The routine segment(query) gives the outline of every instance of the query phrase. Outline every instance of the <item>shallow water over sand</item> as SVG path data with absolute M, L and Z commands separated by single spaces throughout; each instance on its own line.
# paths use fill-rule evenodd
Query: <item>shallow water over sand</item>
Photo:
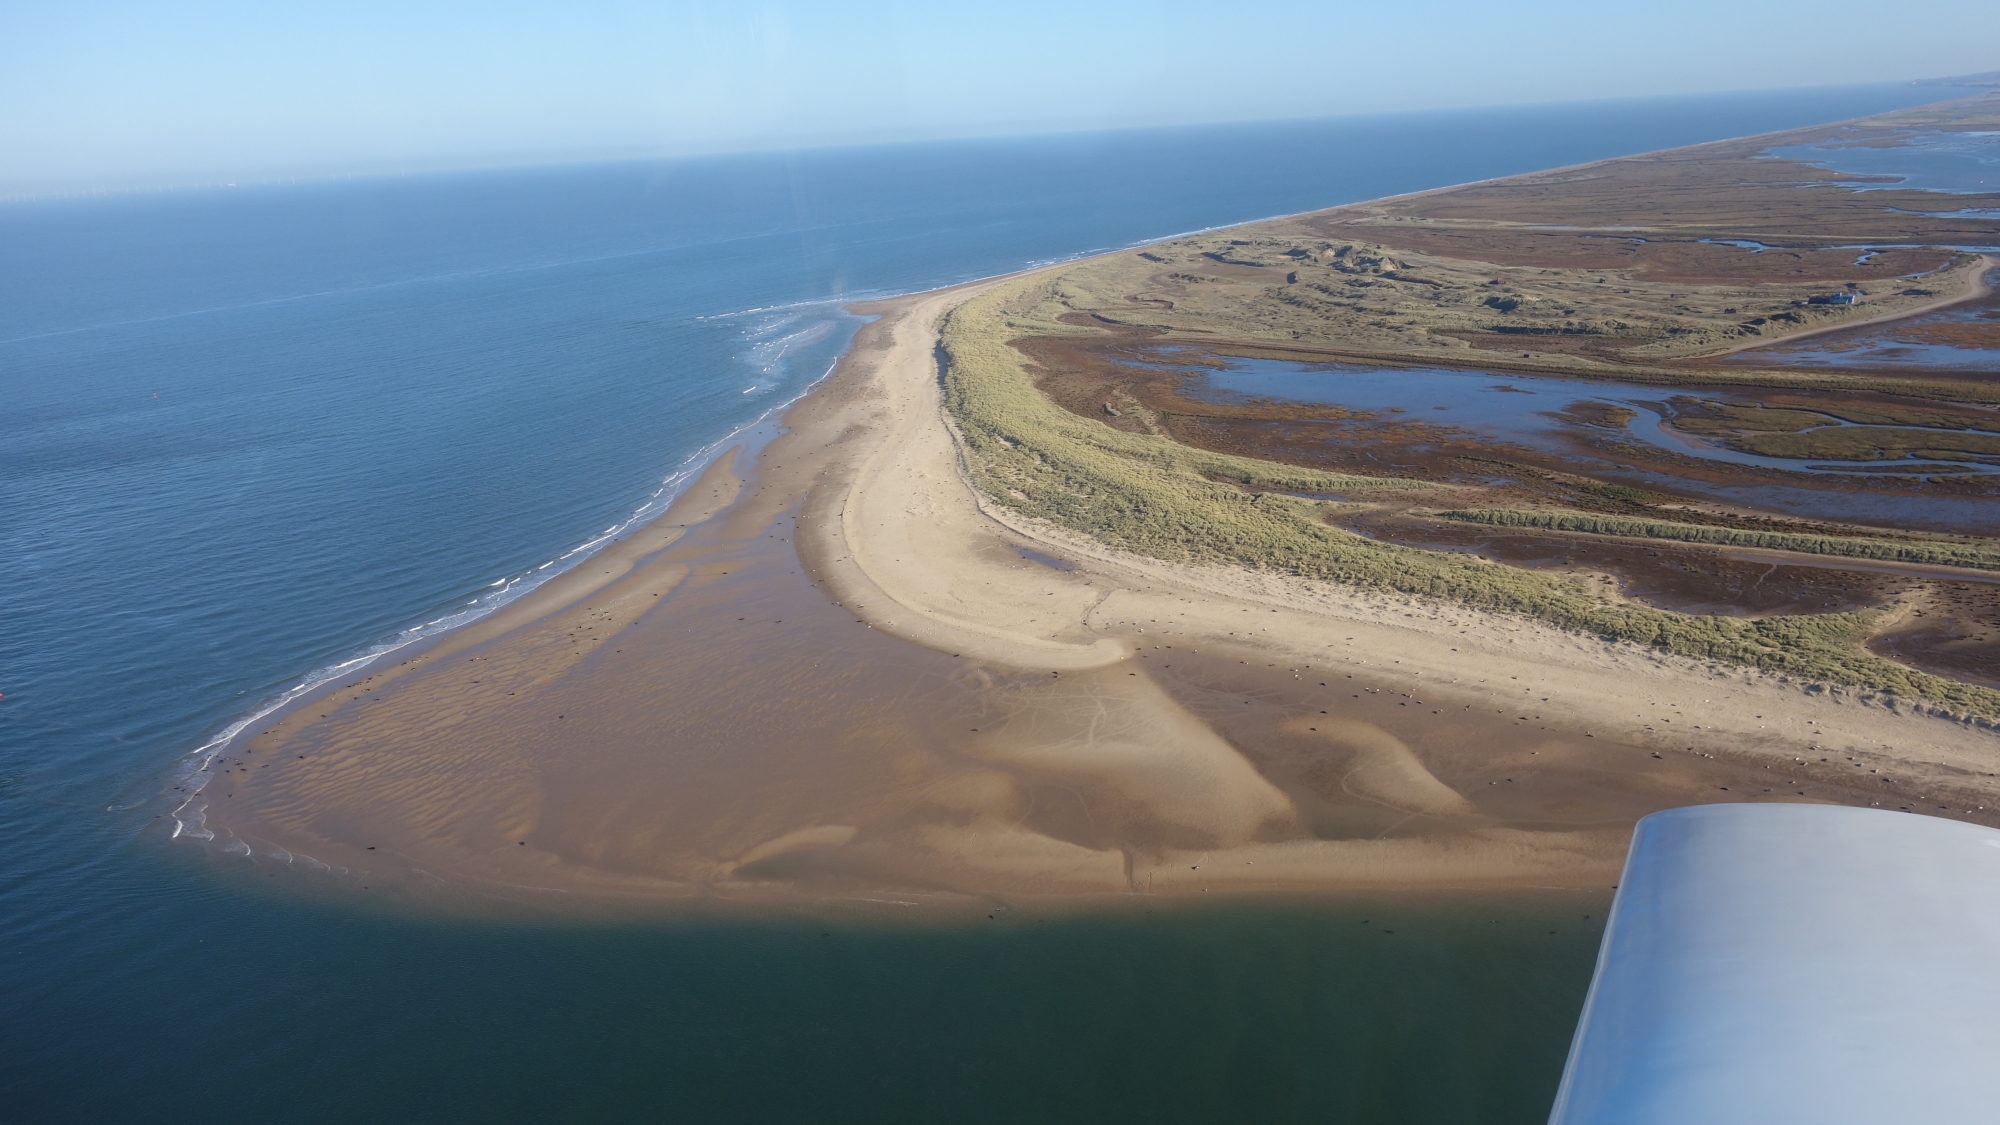
M 1418 681 L 1371 653 L 1330 652 L 1316 666 L 1268 666 L 1249 637 L 1194 639 L 1159 623 L 1101 622 L 1139 644 L 1137 656 L 1103 668 L 1054 675 L 999 667 L 910 643 L 869 626 L 816 587 L 793 546 L 794 509 L 768 517 L 770 477 L 752 474 L 739 501 L 580 604 L 466 648 L 430 651 L 404 667 L 330 690 L 272 718 L 220 760 L 184 815 L 252 866 L 423 896 L 430 885 L 534 900 L 542 892 L 799 904 L 913 899 L 939 918 L 961 922 L 976 904 L 1011 894 L 1207 893 L 1207 888 L 1154 882 L 1173 855 L 1229 851 L 1239 864 L 1213 876 L 1213 890 L 1295 885 L 1296 845 L 1439 839 L 1474 849 L 1483 830 L 1580 831 L 1635 818 L 1747 780 L 1719 766 L 1664 765 L 1608 730 L 1589 736 L 1542 714 L 1425 701 Z M 1380 792 L 1358 784 L 1375 749 L 1405 778 Z M 1410 881 L 1459 870 L 1411 855 Z M 1454 682 L 1430 685 L 1445 696 L 1496 691 Z M 1067 574 L 1050 555 L 1012 565 Z M 1340 857 L 1327 854 L 1318 881 L 1333 880 Z M 1425 811 L 1432 792 L 1452 807 Z

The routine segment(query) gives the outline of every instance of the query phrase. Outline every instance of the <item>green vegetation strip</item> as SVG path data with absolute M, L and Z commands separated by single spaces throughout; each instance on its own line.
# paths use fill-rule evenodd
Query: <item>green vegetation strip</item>
M 1757 620 L 1689 615 L 1613 602 L 1573 579 L 1501 566 L 1466 556 L 1384 544 L 1324 524 L 1318 503 L 1282 493 L 1334 494 L 1427 487 L 1420 482 L 1330 474 L 1191 449 L 1162 436 L 1127 433 L 1065 411 L 1036 389 L 1021 353 L 1009 344 L 1027 332 L 1087 331 L 1047 323 L 1045 310 L 1060 277 L 993 289 L 955 309 L 943 326 L 945 402 L 962 438 L 968 472 L 993 501 L 1020 514 L 1092 536 L 1108 545 L 1167 561 L 1262 568 L 1363 588 L 1448 600 L 1477 608 L 1527 615 L 1576 632 L 1649 646 L 1657 650 L 1939 702 L 1990 716 L 2000 716 L 2000 693 L 1912 670 L 1866 653 L 1858 645 L 1873 615 L 1864 613 L 1785 616 Z
M 1755 531 L 1562 510 L 1471 509 L 1412 513 L 1470 523 L 1605 535 L 1658 539 L 1898 562 L 2000 570 L 2000 551 L 1992 547 Z

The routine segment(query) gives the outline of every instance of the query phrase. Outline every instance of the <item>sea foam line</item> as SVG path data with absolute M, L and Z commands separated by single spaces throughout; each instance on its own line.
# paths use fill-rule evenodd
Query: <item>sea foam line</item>
M 214 779 L 200 776 L 226 752 L 240 734 L 322 686 L 360 671 L 407 646 L 451 631 L 490 615 L 582 562 L 617 536 L 662 514 L 720 454 L 800 401 L 832 373 L 842 357 L 837 357 L 795 395 L 766 407 L 757 417 L 691 453 L 628 517 L 534 568 L 490 583 L 482 594 L 455 611 L 408 628 L 354 656 L 314 670 L 179 759 L 182 767 L 173 780 L 178 785 L 192 788 L 170 814 L 175 826 L 169 837 L 214 841 L 215 833 L 206 826 L 205 786 Z M 720 319 L 771 311 L 827 307 L 857 298 L 842 298 L 839 302 L 813 301 L 697 319 Z

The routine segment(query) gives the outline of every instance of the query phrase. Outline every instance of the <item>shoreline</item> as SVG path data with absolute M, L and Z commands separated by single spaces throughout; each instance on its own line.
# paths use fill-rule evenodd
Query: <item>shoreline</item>
M 1633 153 L 1572 165 L 1433 187 L 1297 213 L 1269 216 L 1179 232 L 1107 250 L 1086 253 L 1009 272 L 919 291 L 853 301 L 842 306 L 850 315 L 863 308 L 883 307 L 958 290 L 971 290 L 1204 233 L 1278 223 L 1396 201 L 1413 199 L 1524 178 L 1553 176 L 1647 156 L 1652 153 Z M 475 628 L 516 605 L 511 601 L 480 617 L 379 653 L 354 656 L 310 673 L 300 683 L 279 693 L 273 705 L 225 724 L 221 731 L 181 757 L 183 779 L 198 771 L 212 751 L 224 752 L 244 730 L 263 721 L 281 719 L 323 695 L 343 689 L 384 658 L 408 648 L 417 656 L 465 630 Z M 1824 334 L 1919 316 L 1985 296 L 1995 288 L 1984 284 L 1984 276 L 2000 266 L 2000 258 L 1981 254 L 1981 269 L 1970 271 L 1961 294 L 1853 323 L 1804 328 L 1796 332 L 1687 358 L 1710 359 Z M 783 428 L 786 416 L 827 382 L 846 358 L 846 353 L 798 395 L 701 450 L 688 463 L 689 491 L 698 485 L 702 476 L 742 444 L 735 439 L 767 424 Z M 1475 365 L 1500 372 L 1582 379 L 1616 378 L 1612 376 L 1538 364 L 1509 364 L 1505 355 Z M 1347 358 L 1390 366 L 1413 366 L 1426 362 L 1455 367 L 1468 366 L 1457 356 L 1416 357 L 1359 351 Z M 1697 144 L 1693 148 L 1816 131 L 1869 118 L 1858 119 Z M 640 525 L 628 521 L 623 530 L 634 533 L 671 516 L 671 506 Z M 558 572 L 550 584 L 591 560 L 595 553 L 585 553 L 576 565 Z M 354 665 L 354 672 L 339 672 L 315 683 L 311 676 Z M 1281 345 L 1250 341 L 1240 346 L 1283 351 Z M 1968 99 L 1963 97 L 1915 108 L 1926 109 Z M 1301 348 L 1303 354 L 1337 354 L 1315 348 Z M 555 560 L 591 547 L 588 541 Z M 1693 380 L 1701 373 L 1692 369 L 1684 374 Z M 600 538 L 616 541 L 616 532 Z M 172 836 L 183 834 L 178 825 Z M 542 592 L 540 585 L 529 596 Z
M 716 490 L 710 474 L 742 453 L 768 444 L 773 435 L 756 436 L 761 428 L 781 428 L 784 415 L 834 372 L 837 362 L 798 395 L 695 452 L 680 469 L 663 479 L 660 493 L 672 490 L 677 479 L 686 482 L 660 510 L 640 520 L 647 503 L 621 524 L 516 577 L 510 584 L 576 556 L 575 560 L 515 598 L 492 607 L 466 621 L 312 671 L 295 684 L 263 702 L 261 708 L 225 723 L 217 733 L 176 760 L 178 781 L 189 781 L 254 727 L 281 722 L 318 701 L 364 680 L 375 681 L 398 676 L 382 661 L 403 654 L 395 669 L 445 655 L 577 600 L 607 583 L 583 572 L 594 560 L 607 559 L 620 574 L 647 552 L 616 545 L 637 538 L 652 542 L 654 551 L 678 537 L 643 538 L 664 528 L 686 498 L 706 486 Z M 181 816 L 201 794 L 197 789 L 169 813 L 176 824 L 169 838 L 209 839 L 200 810 L 185 818 Z M 684 514 L 680 529 L 714 514 L 711 509 L 697 509 Z M 427 626 L 413 626 L 402 631 L 407 635 Z
M 1800 798 L 1867 801 L 1855 769 L 1960 806 L 2000 792 L 1985 780 L 1991 733 L 1896 701 L 1648 652 L 1494 613 L 1255 572 L 1160 563 L 1008 515 L 970 485 L 939 393 L 937 320 L 965 299 L 1087 258 L 847 307 L 871 317 L 832 371 L 781 412 L 778 434 L 751 460 L 725 448 L 667 511 L 515 603 L 456 631 L 396 668 L 325 685 L 321 719 L 290 709 L 248 740 L 258 791 L 221 820 L 232 850 L 381 879 L 388 864 L 463 888 L 647 900 L 870 901 L 868 890 L 920 888 L 934 905 L 983 903 L 995 895 L 1072 897 L 1505 885 L 1597 886 L 1615 874 L 1633 814 L 1743 789 L 1742 777 L 1780 766 Z M 554 815 L 551 802 L 580 785 L 617 803 L 662 767 L 635 754 L 597 781 L 597 751 L 546 720 L 614 719 L 632 747 L 652 746 L 658 678 L 613 671 L 602 647 L 622 655 L 664 613 L 723 615 L 745 592 L 799 607 L 819 598 L 829 629 L 851 617 L 928 677 L 925 698 L 888 694 L 913 708 L 883 765 L 888 793 L 794 792 L 787 824 L 711 824 L 683 841 L 639 811 L 617 832 L 591 822 L 587 801 Z M 1203 688 L 1167 674 L 1174 652 L 1197 654 L 1205 676 L 1263 677 L 1264 739 L 1333 765 L 1334 776 L 1278 785 L 1262 752 L 1198 705 Z M 1309 672 L 1342 686 L 1429 699 L 1432 717 L 1501 703 L 1500 718 L 1456 727 L 1504 749 L 1479 762 L 1426 742 L 1406 716 L 1315 718 Z M 1580 813 L 1513 812 L 1463 792 L 1487 768 L 1565 786 L 1592 778 Z M 1040 791 L 1073 790 L 1088 821 L 1038 811 Z M 716 691 L 755 709 L 774 689 L 724 682 Z M 468 664 L 500 665 L 505 701 Z M 793 655 L 820 677 L 835 648 Z M 945 733 L 939 718 L 974 714 L 983 726 Z M 1834 769 L 1800 756 L 1842 741 Z M 777 577 L 789 556 L 804 590 Z M 1513 707 L 1512 687 L 1526 682 L 1531 705 Z M 1897 747 L 1929 742 L 1924 762 Z
M 1365 887 L 1597 886 L 1616 874 L 1629 802 L 1685 804 L 1759 769 L 1816 746 L 1821 722 L 1842 722 L 1844 741 L 1872 739 L 1867 760 L 1895 770 L 1898 786 L 1953 794 L 1972 775 L 1991 736 L 1938 719 L 1752 674 L 1723 684 L 1714 669 L 1499 617 L 1245 572 L 1199 571 L 1115 553 L 1046 529 L 1000 520 L 963 480 L 936 398 L 927 315 L 991 282 L 861 306 L 878 314 L 832 378 L 790 410 L 783 433 L 750 465 L 722 459 L 661 519 L 619 546 L 624 569 L 497 621 L 426 662 L 432 675 L 496 657 L 551 613 L 607 622 L 620 639 L 651 607 L 632 604 L 690 590 L 702 565 L 669 555 L 705 530 L 740 537 L 793 524 L 810 591 L 878 635 L 993 675 L 1049 672 L 1068 694 L 1052 700 L 1037 686 L 1013 685 L 1002 726 L 1028 730 L 977 750 L 973 782 L 944 802 L 961 824 L 902 836 L 829 882 L 800 875 L 839 868 L 843 852 L 868 844 L 865 829 L 814 816 L 710 862 L 696 879 L 601 870 L 536 848 L 533 869 L 418 838 L 401 858 L 411 867 L 478 893 L 537 896 L 550 890 L 610 901 L 860 902 L 922 890 L 918 900 L 953 918 L 992 897 L 1329 891 Z M 1634 797 L 1593 799 L 1611 825 L 1513 826 L 1471 807 L 1438 777 L 1465 770 L 1376 720 L 1326 732 L 1287 714 L 1293 736 L 1346 763 L 1334 788 L 1360 806 L 1422 832 L 1394 838 L 1321 839 L 1300 831 L 1298 796 L 1278 787 L 1149 671 L 1180 645 L 1248 669 L 1257 658 L 1387 693 L 1430 679 L 1422 697 L 1441 712 L 1506 701 L 1496 687 L 1520 675 L 1536 688 L 1532 726 L 1506 715 L 1489 738 L 1533 736 L 1499 758 L 1510 785 L 1544 755 L 1606 777 L 1674 759 Z M 1150 829 L 1124 855 L 1008 824 L 1020 801 L 994 778 L 1007 769 L 1101 790 L 1113 805 L 1136 805 Z M 278 802 L 289 815 L 232 822 L 247 853 L 301 856 L 380 879 L 381 865 L 344 832 L 307 829 L 293 817 L 330 793 L 324 790 Z M 1662 701 L 1706 698 L 1766 722 L 1700 723 L 1698 735 L 1675 735 L 1670 714 L 1620 716 L 1636 676 Z M 1075 730 L 1079 709 L 1092 721 L 1114 707 L 1142 725 L 1139 739 L 1098 739 Z M 1863 794 L 1816 765 L 1791 769 L 1815 798 L 1860 802 Z M 1938 767 L 1923 773 L 1891 747 L 1938 735 Z M 459 705 L 480 681 L 460 679 L 435 696 Z M 1024 558 L 1024 544 L 1074 566 L 1062 572 Z M 601 704 L 643 712 L 647 703 L 615 690 Z M 397 785 L 362 785 L 363 804 L 375 804 Z M 287 745 L 342 718 L 285 731 Z M 1240 628 L 1252 610 L 1287 623 Z M 480 766 L 465 779 L 472 791 L 488 788 Z M 387 685 L 363 683 L 361 701 Z M 402 818 L 422 825 L 438 809 Z M 352 801 L 354 775 L 337 786 Z M 530 681 L 551 679 L 546 661 Z
M 1545 632 L 1551 639 L 1565 639 L 1582 646 L 1622 651 L 1645 660 L 1772 683 L 1790 683 L 1792 677 L 1674 657 L 1660 656 L 1634 645 L 1613 644 L 1535 624 L 1528 619 L 1458 607 L 1442 602 L 1431 605 L 1418 598 L 1398 595 L 1371 595 L 1267 572 L 1181 566 L 1107 548 L 1086 537 L 1017 517 L 980 495 L 961 478 L 953 483 L 965 489 L 964 502 L 1007 532 L 1060 557 L 1085 558 L 1162 584 L 1177 582 L 1206 588 L 1229 597 L 1254 592 L 1255 600 L 1276 599 L 1297 603 L 1349 593 L 1354 601 L 1374 601 L 1398 604 L 1424 604 L 1438 612 L 1480 617 Z M 902 588 L 913 595 L 897 603 L 916 612 L 914 603 L 926 596 L 941 602 L 946 596 L 923 587 L 920 576 L 915 581 L 899 575 L 900 581 L 855 583 L 855 590 Z M 1090 641 L 1090 648 L 1071 655 L 1082 667 L 1097 659 L 1120 659 L 1095 648 L 1105 637 Z M 876 605 L 872 618 L 881 628 L 896 628 L 895 612 Z M 841 529 L 850 547 L 859 521 L 848 517 Z M 1884 703 L 1898 710 L 1928 710 L 1923 702 Z M 1836 696 L 1869 694 L 1832 688 L 1828 694 Z M 1102 600 L 1092 606 L 1093 616 L 1103 617 Z M 904 571 L 916 569 L 898 558 Z M 922 635 L 919 628 L 910 630 L 912 638 Z M 940 612 L 935 616 L 948 621 L 949 613 Z M 1079 615 L 1078 624 L 1084 625 L 1089 618 Z M 828 548 L 843 545 L 835 539 Z

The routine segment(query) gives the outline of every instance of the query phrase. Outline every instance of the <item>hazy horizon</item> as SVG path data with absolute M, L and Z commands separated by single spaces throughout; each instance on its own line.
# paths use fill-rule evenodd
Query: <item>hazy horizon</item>
M 0 179 L 0 204 L 56 199 L 205 191 L 451 174 L 579 167 L 653 161 L 667 162 L 736 156 L 801 154 L 848 149 L 889 148 L 907 145 L 994 142 L 1070 137 L 1083 140 L 1179 129 L 1279 126 L 1316 121 L 1380 121 L 1483 112 L 1499 114 L 1565 107 L 1665 104 L 1793 93 L 1801 96 L 1920 86 L 1915 82 L 1888 82 L 1809 87 L 1731 91 L 1380 111 L 1293 118 L 1258 118 L 1083 129 L 1010 130 L 937 135 L 872 137 L 788 144 L 783 142 L 687 151 L 611 151 L 555 153 L 476 154 L 399 162 L 355 163 L 347 167 L 297 168 L 288 172 L 221 178 L 145 181 L 37 190 L 12 189 Z M 1937 86 L 1937 102 L 1967 96 L 1966 88 Z
M 226 0 L 201 0 L 169 10 L 122 0 L 0 10 L 0 94 L 13 111 L 0 122 L 0 198 L 775 150 L 1890 83 L 1990 70 L 2000 55 L 2000 32 L 1975 4 L 1954 0 L 1917 26 L 1838 18 L 1850 5 L 1820 5 L 1831 18 L 1800 22 L 1792 10 L 1705 1 L 1620 13 L 1570 0 L 1502 10 L 1454 0 L 1426 9 L 1420 24 L 1377 6 L 1280 2 L 1246 16 L 1189 3 L 1024 4 L 996 14 L 884 0 L 862 8 L 782 1 L 749 7 L 705 3 L 437 4 L 416 11 L 372 0 L 336 9 L 286 10 Z

